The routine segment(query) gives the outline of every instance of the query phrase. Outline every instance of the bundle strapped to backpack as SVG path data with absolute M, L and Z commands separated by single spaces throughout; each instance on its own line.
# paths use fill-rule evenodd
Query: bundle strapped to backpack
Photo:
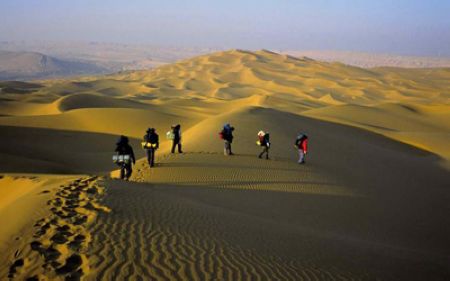
M 270 144 L 269 133 L 267 132 L 261 131 L 257 133 L 258 138 L 258 142 L 257 140 L 256 143 L 258 146 L 269 146 Z
M 168 131 L 166 134 L 166 138 L 170 140 L 174 140 L 175 139 L 175 135 L 173 131 Z
M 131 160 L 131 156 L 129 155 L 113 155 L 113 157 L 112 158 L 114 163 L 120 164 L 125 163 L 125 164 L 129 164 Z
M 156 149 L 158 145 L 156 144 L 158 143 L 142 142 L 141 141 L 142 148 L 145 149 L 149 149 L 153 148 Z

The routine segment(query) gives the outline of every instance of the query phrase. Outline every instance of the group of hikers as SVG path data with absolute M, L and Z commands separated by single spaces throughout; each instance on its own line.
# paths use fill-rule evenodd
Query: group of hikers
M 132 166 L 136 161 L 133 149 L 129 143 L 128 137 L 121 135 L 116 144 L 116 155 L 113 156 L 113 161 L 120 166 L 120 178 L 127 180 L 131 177 L 132 171 Z M 156 128 L 148 128 L 144 137 L 143 135 L 142 147 L 146 152 L 147 160 L 150 167 L 154 167 L 155 163 L 155 155 L 156 151 L 159 147 L 159 136 L 156 132 Z M 178 124 L 171 126 L 171 130 L 166 133 L 166 138 L 172 141 L 171 153 L 175 153 L 176 149 L 180 153 L 182 153 L 181 136 L 181 125 Z M 227 123 L 219 133 L 219 137 L 224 141 L 224 155 L 233 155 L 232 149 L 233 135 L 234 127 Z M 262 148 L 262 152 L 257 156 L 269 160 L 269 150 L 271 145 L 269 132 L 265 132 L 261 130 L 257 134 L 258 139 L 255 143 Z M 305 158 L 307 153 L 308 137 L 305 133 L 300 133 L 295 140 L 294 147 L 298 150 L 299 156 L 298 164 L 305 164 Z

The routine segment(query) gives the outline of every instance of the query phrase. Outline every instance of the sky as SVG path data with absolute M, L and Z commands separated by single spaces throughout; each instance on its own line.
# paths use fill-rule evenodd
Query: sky
M 377 0 L 367 1 L 359 0 L 224 0 L 167 0 L 163 1 L 141 0 L 0 0 L 0 41 L 83 41 L 112 42 L 132 44 L 148 44 L 164 46 L 288 50 L 330 50 L 357 51 L 405 55 L 450 56 L 450 0 Z

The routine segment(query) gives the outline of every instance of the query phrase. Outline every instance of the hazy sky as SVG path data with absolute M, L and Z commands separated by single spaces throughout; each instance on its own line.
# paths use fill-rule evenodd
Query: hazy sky
M 129 43 L 147 43 L 156 45 L 259 49 L 264 48 L 278 50 L 342 50 L 392 53 L 408 55 L 435 55 L 450 56 L 450 0 L 373 0 L 369 1 L 321 0 L 222 0 L 167 0 L 163 1 L 137 0 L 120 1 L 116 0 L 0 0 L 0 40 L 99 41 Z

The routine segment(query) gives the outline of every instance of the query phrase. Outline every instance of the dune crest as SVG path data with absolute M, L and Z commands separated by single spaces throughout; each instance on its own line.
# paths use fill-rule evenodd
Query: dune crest
M 426 115 L 435 117 L 420 119 L 419 126 L 409 126 L 407 131 L 399 125 L 411 116 L 401 105 L 416 107 L 428 106 L 428 112 L 450 107 L 450 97 L 447 92 L 450 85 L 450 72 L 448 68 L 424 69 L 381 68 L 365 69 L 338 63 L 328 63 L 282 55 L 265 50 L 254 52 L 239 50 L 232 50 L 200 56 L 150 70 L 125 72 L 96 78 L 85 78 L 73 81 L 41 82 L 38 87 L 25 94 L 13 91 L 19 86 L 2 82 L 2 90 L 8 100 L 0 104 L 8 118 L 0 118 L 0 124 L 4 125 L 49 127 L 94 131 L 81 123 L 67 122 L 52 124 L 47 117 L 36 116 L 62 114 L 69 110 L 92 109 L 89 114 L 92 118 L 101 120 L 112 114 L 95 108 L 105 108 L 130 109 L 120 114 L 129 122 L 140 122 L 156 127 L 170 114 L 181 121 L 188 118 L 188 126 L 199 122 L 210 116 L 234 111 L 243 106 L 257 106 L 274 108 L 284 111 L 360 127 L 429 150 L 448 160 L 450 151 L 443 144 L 449 141 L 448 116 L 440 113 Z M 368 116 L 384 104 L 399 104 L 382 113 L 388 119 L 372 118 L 367 126 L 359 124 L 366 123 L 366 110 L 341 110 L 345 105 L 367 107 Z M 159 112 L 164 114 L 135 114 L 130 112 L 139 110 Z M 386 119 L 393 120 L 390 130 L 380 130 L 386 127 L 384 123 Z M 119 133 L 100 125 L 101 133 Z M 133 130 L 130 135 L 138 137 L 143 134 Z M 23 118 L 28 115 L 35 116 L 32 120 Z M 430 133 L 430 128 L 437 129 Z M 143 125 L 139 130 L 144 131 Z
M 46 186 L 47 175 L 38 176 L 39 183 L 28 179 L 11 181 L 6 177 L 6 183 L 26 189 L 10 193 L 12 186 L 4 189 L 10 196 L 0 201 L 0 213 L 19 203 L 35 202 L 43 211 L 22 221 L 28 226 L 17 241 L 9 235 L 4 264 L 0 266 L 0 277 L 99 280 L 145 279 L 166 280 L 314 280 L 329 279 L 360 280 L 448 280 L 448 252 L 450 231 L 448 221 L 448 172 L 438 164 L 449 158 L 450 122 L 450 69 L 410 69 L 388 68 L 367 69 L 262 51 L 233 50 L 205 55 L 144 71 L 127 71 L 109 75 L 68 80 L 26 82 L 1 82 L 0 119 L 0 172 L 16 173 L 73 174 Z M 117 167 L 111 161 L 118 135 L 127 135 L 138 159 L 131 182 L 77 175 L 86 174 L 107 175 Z M 161 140 L 154 169 L 148 167 L 140 142 L 147 128 L 156 128 Z M 173 124 L 181 124 L 184 154 L 169 154 L 171 142 L 164 137 Z M 233 148 L 234 156 L 225 157 L 219 132 L 226 122 L 235 126 Z M 293 143 L 300 131 L 311 137 L 306 165 L 295 164 L 299 157 Z M 270 160 L 256 158 L 261 149 L 256 143 L 258 130 L 271 132 Z M 44 186 L 49 192 L 36 195 Z

